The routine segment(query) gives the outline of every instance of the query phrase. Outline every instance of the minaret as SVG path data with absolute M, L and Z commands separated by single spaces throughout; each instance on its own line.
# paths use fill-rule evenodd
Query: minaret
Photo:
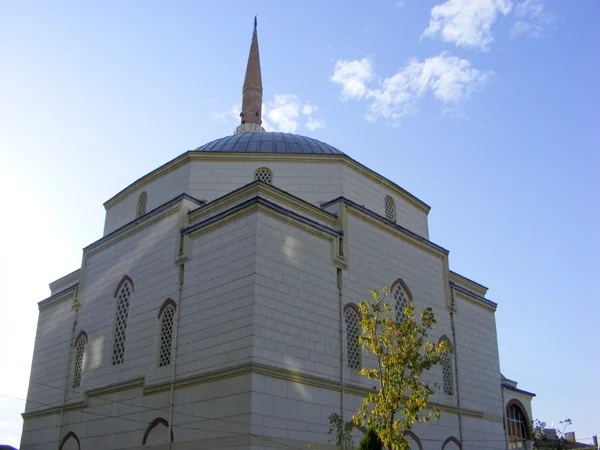
M 234 134 L 249 132 L 263 132 L 262 123 L 262 83 L 258 43 L 257 32 L 257 20 L 255 15 L 253 34 L 244 82 L 243 87 L 242 108 L 242 112 L 240 113 L 241 123 L 236 129 Z

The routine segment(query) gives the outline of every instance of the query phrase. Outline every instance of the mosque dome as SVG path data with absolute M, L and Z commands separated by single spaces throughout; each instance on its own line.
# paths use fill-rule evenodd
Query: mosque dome
M 291 133 L 271 132 L 245 132 L 217 139 L 201 146 L 194 150 L 198 152 L 252 153 L 308 154 L 344 155 L 344 153 L 334 147 L 315 139 Z

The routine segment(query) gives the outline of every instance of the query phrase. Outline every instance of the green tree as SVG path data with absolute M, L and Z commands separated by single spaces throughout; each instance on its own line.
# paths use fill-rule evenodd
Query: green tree
M 384 448 L 383 442 L 377 433 L 373 428 L 370 428 L 359 444 L 359 450 L 383 450 Z
M 443 355 L 450 351 L 448 342 L 443 340 L 437 345 L 427 339 L 428 333 L 436 324 L 432 308 L 425 308 L 420 315 L 420 324 L 414 317 L 415 306 L 411 304 L 405 308 L 403 320 L 396 322 L 392 316 L 392 310 L 384 300 L 389 295 L 387 287 L 382 290 L 372 289 L 373 302 L 360 302 L 362 333 L 359 340 L 366 353 L 374 356 L 377 362 L 376 368 L 362 368 L 360 374 L 379 382 L 379 391 L 368 394 L 359 410 L 353 417 L 354 424 L 376 431 L 387 450 L 409 450 L 410 446 L 404 438 L 404 431 L 410 429 L 416 422 L 427 422 L 433 417 L 439 421 L 440 408 L 429 405 L 429 399 L 433 392 L 429 385 L 421 380 L 422 373 L 441 363 Z

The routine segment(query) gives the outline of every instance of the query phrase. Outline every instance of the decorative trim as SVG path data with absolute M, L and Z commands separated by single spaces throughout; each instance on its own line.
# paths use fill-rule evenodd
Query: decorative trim
M 453 436 L 451 436 L 447 438 L 442 445 L 442 450 L 446 447 L 446 445 L 452 442 L 456 444 L 460 450 L 462 450 L 462 446 L 460 441 L 456 438 Z
M 131 278 L 127 275 L 125 275 L 121 280 L 117 286 L 116 290 L 115 291 L 114 298 L 117 298 L 118 295 L 120 290 L 125 283 L 125 282 L 129 282 L 130 286 L 131 284 L 132 292 L 134 292 L 134 284 Z
M 229 378 L 251 374 L 257 374 L 335 391 L 340 392 L 342 388 L 340 382 L 317 376 L 278 367 L 271 366 L 259 363 L 247 363 L 239 365 L 201 373 L 176 380 L 173 389 L 181 389 L 191 386 L 204 384 Z M 143 376 L 105 386 L 91 389 L 84 392 L 86 398 L 104 395 L 142 387 L 144 396 L 165 392 L 170 390 L 171 385 L 170 380 L 146 386 Z M 429 405 L 441 407 L 443 413 L 454 414 L 461 413 L 466 416 L 502 423 L 502 418 L 484 414 L 483 412 L 465 408 L 460 408 L 438 402 L 430 401 Z M 346 383 L 343 390 L 348 394 L 363 397 L 373 392 L 372 388 Z M 22 414 L 24 419 L 60 413 L 62 407 L 59 406 Z M 88 406 L 85 400 L 65 406 L 65 410 L 74 410 Z
M 420 440 L 416 434 L 410 430 L 405 430 L 403 434 L 406 438 L 406 436 L 410 436 L 415 442 L 418 446 L 420 450 L 423 450 L 423 446 Z
M 128 380 L 112 383 L 104 386 L 91 388 L 85 392 L 86 397 L 93 397 L 105 395 L 127 390 L 144 387 L 144 377 L 137 377 Z
M 79 449 L 81 449 L 81 446 L 80 441 L 78 437 L 74 432 L 70 431 L 65 435 L 61 441 L 59 448 L 59 450 L 62 450 L 68 439 L 73 438 L 76 440 Z
M 160 425 L 164 425 L 168 430 L 169 426 L 169 425 L 168 421 L 161 417 L 158 417 L 153 420 L 147 427 L 143 437 L 142 444 L 142 445 L 146 445 L 147 439 L 149 435 L 152 431 L 155 428 Z M 170 440 L 172 443 L 174 440 L 174 435 L 173 430 L 171 427 Z
M 188 151 L 168 162 L 129 185 L 103 204 L 106 210 L 132 193 L 140 189 L 152 181 L 190 162 L 232 161 L 255 162 L 278 162 L 315 163 L 325 163 L 330 164 L 341 163 L 396 194 L 402 199 L 426 214 L 430 211 L 431 207 L 396 184 L 346 155 L 293 154 L 255 153 L 229 153 Z
M 167 298 L 163 303 L 159 310 L 157 317 L 157 319 L 160 319 L 162 314 L 164 311 L 168 306 L 172 306 L 175 310 L 176 312 L 177 308 L 177 304 L 170 298 Z

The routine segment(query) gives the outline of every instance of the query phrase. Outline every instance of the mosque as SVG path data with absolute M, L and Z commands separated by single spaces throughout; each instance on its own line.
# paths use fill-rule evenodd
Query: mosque
M 413 449 L 433 450 L 526 448 L 530 432 L 532 394 L 517 388 L 517 383 L 501 376 L 495 317 L 497 304 L 486 298 L 487 287 L 449 269 L 449 250 L 429 240 L 428 219 L 430 205 L 332 146 L 312 138 L 288 133 L 265 132 L 262 126 L 262 83 L 256 21 L 244 81 L 240 123 L 233 135 L 220 138 L 182 154 L 129 185 L 104 203 L 106 214 L 103 236 L 83 249 L 81 268 L 49 284 L 52 295 L 39 303 L 39 318 L 20 450 L 231 449 L 306 449 L 311 442 L 321 449 L 333 449 L 327 418 L 334 412 L 349 420 L 375 385 L 357 372 L 372 362 L 358 345 L 359 325 L 358 302 L 370 299 L 370 288 L 389 286 L 391 307 L 398 315 L 408 303 L 433 308 L 438 323 L 429 339 L 449 341 L 452 353 L 424 377 L 437 390 L 431 400 L 444 410 L 439 422 L 417 425 L 405 434 Z M 363 433 L 355 429 L 354 440 L 356 446 Z

